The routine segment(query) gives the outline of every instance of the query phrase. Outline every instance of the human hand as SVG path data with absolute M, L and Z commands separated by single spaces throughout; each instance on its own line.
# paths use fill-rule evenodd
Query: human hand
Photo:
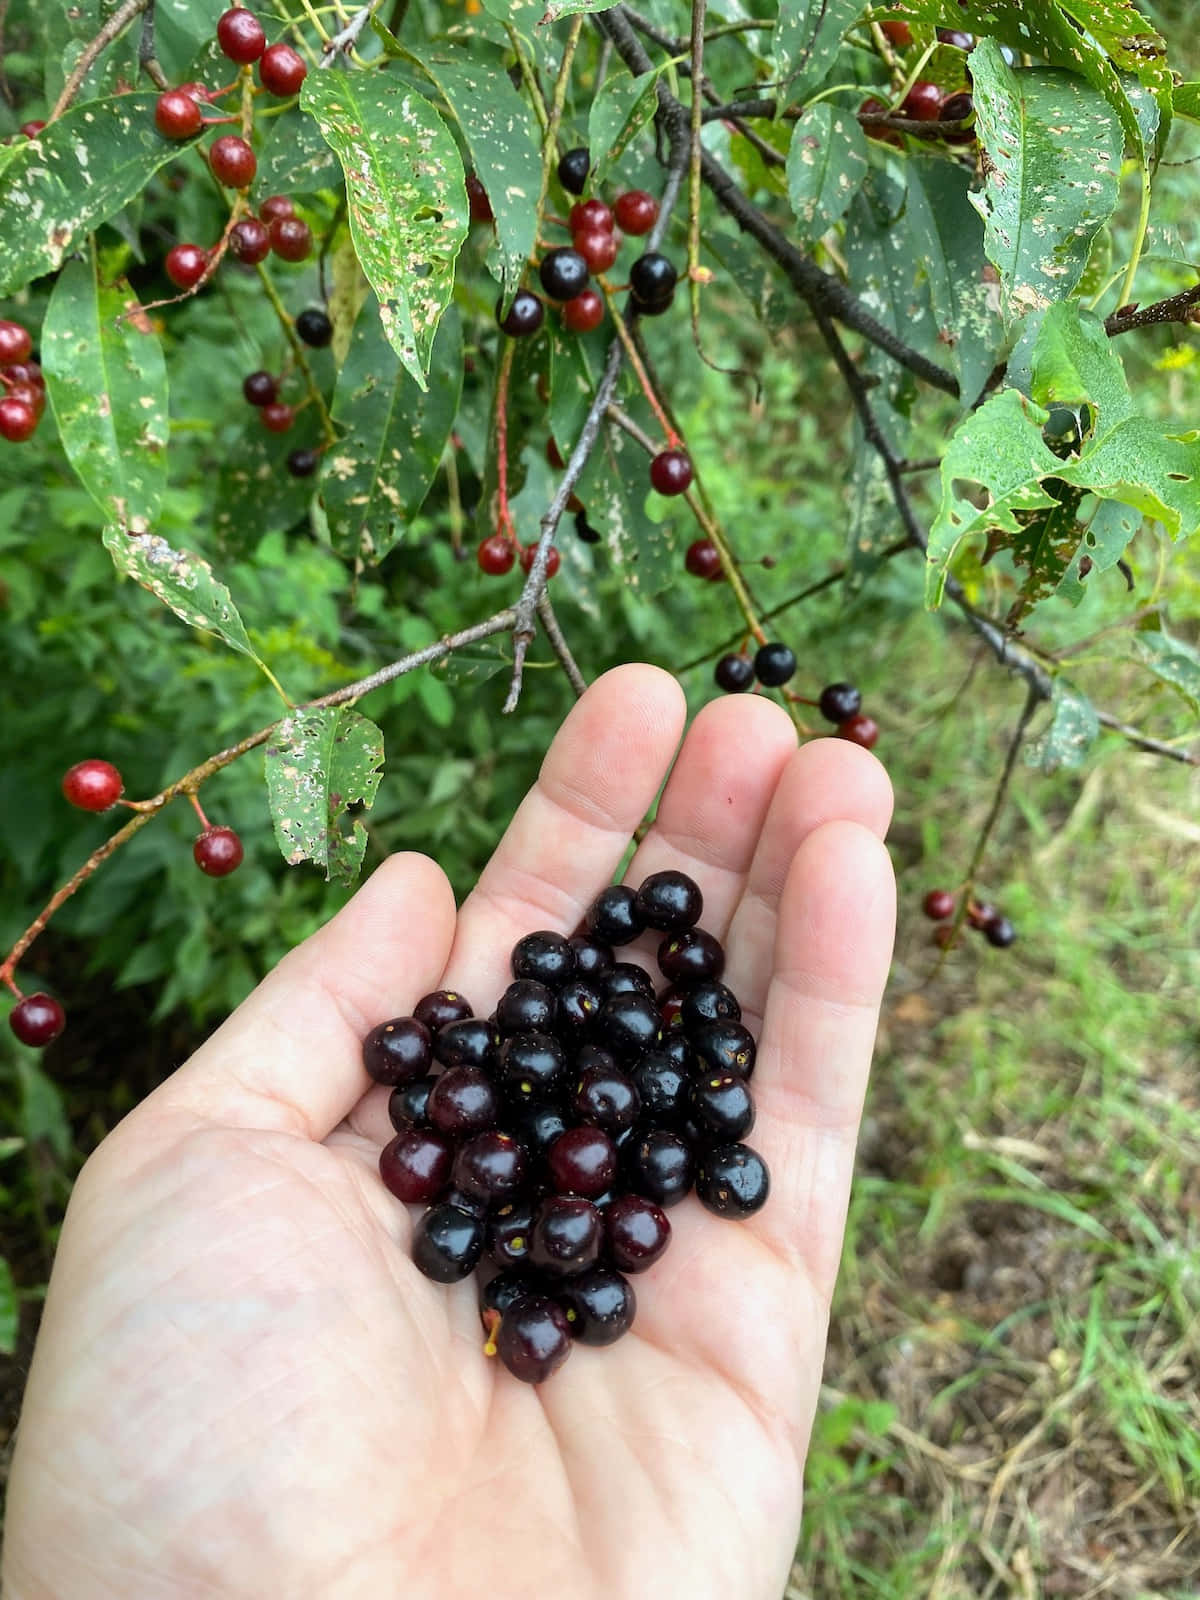
M 685 714 L 678 685 L 655 668 L 630 666 L 606 674 L 573 709 L 493 858 L 458 914 L 441 869 L 417 854 L 391 857 L 327 926 L 291 953 L 193 1057 L 118 1126 L 83 1167 L 67 1212 L 26 1393 L 9 1484 L 4 1576 L 6 1600 L 467 1600 L 778 1599 L 791 1563 L 860 1113 L 892 935 L 894 886 L 882 838 L 891 811 L 888 781 L 871 755 L 835 739 L 796 746 L 788 717 L 765 697 L 731 697 L 708 704 L 694 721 L 628 878 L 679 866 L 702 885 L 705 925 L 727 944 L 727 979 L 759 1039 L 754 1143 L 773 1173 L 769 1203 L 747 1222 L 721 1223 L 691 1199 L 671 1211 L 671 1248 L 638 1285 L 635 1327 L 611 1349 L 577 1348 L 561 1373 L 533 1389 L 484 1356 L 474 1283 L 448 1289 L 422 1278 L 407 1255 L 413 1217 L 380 1184 L 377 1154 L 391 1134 L 385 1089 L 370 1086 L 360 1061 L 363 1034 L 438 986 L 457 988 L 485 1014 L 507 980 L 511 944 L 538 926 L 570 931 L 617 866 L 675 753 Z

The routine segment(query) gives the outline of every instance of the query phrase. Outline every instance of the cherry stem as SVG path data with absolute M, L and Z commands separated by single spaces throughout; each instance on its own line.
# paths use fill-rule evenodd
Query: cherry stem
M 329 445 L 335 441 L 336 435 L 327 406 L 313 375 L 303 344 L 296 333 L 293 320 L 283 303 L 266 269 L 265 264 L 260 262 L 257 266 L 257 271 L 267 297 L 291 346 L 293 357 L 305 380 L 309 398 L 316 408 L 320 417 L 324 444 Z
M 10 991 L 19 1001 L 25 998 L 24 994 L 10 974 L 6 971 L 3 975 L 3 982 Z
M 483 1352 L 485 1356 L 494 1357 L 497 1353 L 496 1339 L 502 1319 L 499 1311 L 493 1308 L 489 1308 L 482 1313 L 482 1320 L 486 1333 L 485 1342 L 483 1346 Z
M 508 406 L 510 379 L 515 357 L 515 341 L 507 338 L 497 378 L 495 409 L 495 425 L 497 460 L 497 528 L 515 547 L 517 538 L 508 500 Z
M 638 380 L 641 389 L 665 436 L 667 449 L 677 449 L 682 441 L 658 399 L 632 335 L 615 302 L 615 295 L 602 277 L 599 282 L 605 296 L 613 324 L 624 349 L 625 355 Z M 652 455 L 658 453 L 654 447 L 650 446 Z
M 188 798 L 199 819 L 202 829 L 208 831 L 212 826 L 202 808 L 197 795 L 193 792 L 188 794 Z

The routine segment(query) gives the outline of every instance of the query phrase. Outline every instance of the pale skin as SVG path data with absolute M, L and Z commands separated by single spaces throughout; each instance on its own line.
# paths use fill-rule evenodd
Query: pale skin
M 460 910 L 438 865 L 418 854 L 391 857 L 322 930 L 289 955 L 220 1029 L 102 1143 L 79 1177 L 63 1228 L 12 1461 L 3 1570 L 5 1600 L 529 1600 L 561 1595 L 577 1600 L 779 1600 L 799 1530 L 803 1467 L 818 1390 L 867 1074 L 893 935 L 894 883 L 883 843 L 892 801 L 884 769 L 863 750 L 832 738 L 797 747 L 789 718 L 765 697 L 732 696 L 706 706 L 683 737 L 685 709 L 675 680 L 651 667 L 623 666 L 601 678 L 570 713 L 493 858 Z M 380 1184 L 377 1154 L 391 1134 L 384 1089 L 370 1086 L 360 1061 L 362 1035 L 439 986 L 458 988 L 485 1014 L 505 984 L 510 946 L 535 927 L 572 932 L 591 898 L 610 879 L 674 758 L 657 816 L 626 875 L 631 883 L 669 865 L 691 873 L 704 889 L 704 924 L 728 944 L 728 981 L 760 1041 L 753 1143 L 773 1171 L 769 1204 L 744 1223 L 715 1220 L 692 1198 L 671 1210 L 672 1246 L 638 1279 L 634 1330 L 611 1349 L 580 1348 L 546 1385 L 527 1387 L 484 1354 L 474 1284 L 446 1288 L 421 1278 L 406 1254 L 414 1216 Z

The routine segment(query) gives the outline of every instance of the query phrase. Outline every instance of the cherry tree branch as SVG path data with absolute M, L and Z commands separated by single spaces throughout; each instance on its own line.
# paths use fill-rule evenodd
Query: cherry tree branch
M 124 4 L 114 13 L 84 49 L 47 118 L 47 122 L 52 122 L 65 112 L 73 101 L 89 71 L 105 48 L 116 39 L 133 20 L 149 6 L 151 0 L 126 0 Z
M 1197 320 L 1191 313 L 1200 303 L 1200 283 L 1187 290 L 1143 308 L 1121 307 L 1105 320 L 1105 331 L 1112 337 L 1141 327 L 1173 323 L 1189 323 Z

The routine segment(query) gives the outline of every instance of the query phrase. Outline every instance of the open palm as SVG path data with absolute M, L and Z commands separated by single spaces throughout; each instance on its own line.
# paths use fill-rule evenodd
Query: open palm
M 773 1170 L 769 1204 L 744 1224 L 717 1222 L 690 1199 L 671 1212 L 672 1246 L 638 1286 L 635 1328 L 612 1349 L 577 1348 L 562 1373 L 533 1389 L 484 1356 L 473 1284 L 446 1289 L 422 1279 L 405 1253 L 413 1219 L 378 1180 L 378 1150 L 390 1135 L 385 1090 L 368 1087 L 359 1047 L 366 1030 L 443 984 L 461 990 L 485 1014 L 505 983 L 511 944 L 537 926 L 572 932 L 591 897 L 610 880 L 676 753 L 685 711 L 675 681 L 650 667 L 624 667 L 599 680 L 569 716 L 501 845 L 459 913 L 441 869 L 422 856 L 392 857 L 328 926 L 287 957 L 199 1053 L 125 1120 L 87 1163 L 71 1198 L 28 1386 L 10 1480 L 4 1574 L 7 1600 L 266 1600 L 462 1600 L 778 1598 L 790 1564 L 863 1093 L 892 932 L 892 878 L 882 843 L 891 797 L 881 767 L 861 749 L 831 739 L 796 748 L 789 719 L 767 700 L 740 696 L 708 705 L 689 730 L 629 879 L 678 865 L 702 885 L 706 926 L 728 944 L 728 979 L 760 1041 L 753 1142 Z

